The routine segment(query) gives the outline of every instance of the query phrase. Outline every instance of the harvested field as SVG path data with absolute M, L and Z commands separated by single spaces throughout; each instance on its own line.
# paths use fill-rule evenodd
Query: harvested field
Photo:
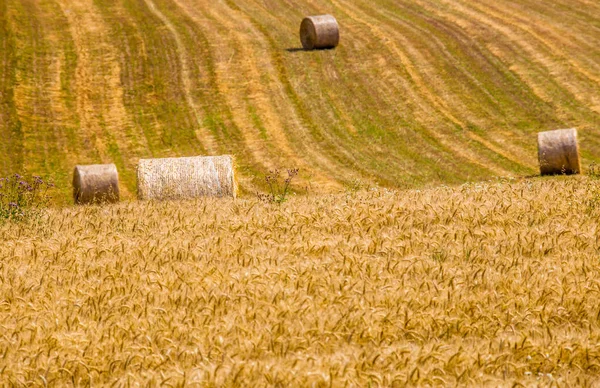
M 70 175 L 74 165 L 115 163 L 121 174 L 123 198 L 134 198 L 136 191 L 135 165 L 139 159 L 204 155 L 234 154 L 238 160 L 241 195 L 266 189 L 260 173 L 273 168 L 300 168 L 300 186 L 310 185 L 313 191 L 332 193 L 355 181 L 395 188 L 417 188 L 487 179 L 491 176 L 518 176 L 538 173 L 536 133 L 561 128 L 578 127 L 583 167 L 600 159 L 600 5 L 590 0 L 556 0 L 549 6 L 536 0 L 456 0 L 292 0 L 286 1 L 238 0 L 116 0 L 107 2 L 86 0 L 7 0 L 0 2 L 0 136 L 0 177 L 18 173 L 53 177 L 62 191 L 58 201 L 70 202 Z M 335 15 L 343 38 L 334 50 L 302 52 L 297 29 L 305 15 Z
M 495 182 L 423 190 L 391 191 L 383 189 L 315 197 L 296 197 L 278 207 L 253 200 L 207 199 L 187 202 L 125 203 L 102 207 L 74 207 L 52 210 L 36 224 L 8 224 L 0 227 L 0 332 L 1 382 L 22 385 L 126 385 L 135 383 L 168 385 L 328 386 L 453 385 L 458 384 L 504 386 L 524 385 L 589 386 L 600 376 L 600 267 L 597 260 L 600 249 L 600 179 L 577 177 Z

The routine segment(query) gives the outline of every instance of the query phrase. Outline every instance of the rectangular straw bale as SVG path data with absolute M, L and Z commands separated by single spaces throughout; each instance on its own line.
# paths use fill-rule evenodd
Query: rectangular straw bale
M 235 178 L 234 158 L 230 155 L 221 156 L 206 156 L 153 159 L 140 159 L 137 171 L 138 197 L 140 200 L 153 199 L 159 200 L 168 199 L 186 199 L 206 196 L 223 197 L 229 196 L 235 198 L 237 194 L 237 184 Z

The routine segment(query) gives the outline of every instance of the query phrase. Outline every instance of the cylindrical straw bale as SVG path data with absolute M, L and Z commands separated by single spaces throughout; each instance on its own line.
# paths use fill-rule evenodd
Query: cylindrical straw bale
M 115 164 L 103 164 L 99 165 L 77 165 L 74 170 L 73 179 L 73 195 L 75 204 L 89 204 L 106 202 L 111 203 L 118 202 L 120 197 L 118 181 L 118 172 Z
M 538 133 L 538 155 L 541 175 L 573 174 L 577 174 L 581 172 L 581 168 L 578 143 L 577 140 L 577 131 L 574 127 L 570 129 L 564 129 L 542 132 Z
M 139 200 L 154 199 L 158 200 L 169 199 L 179 199 L 194 198 L 206 196 L 223 197 L 229 196 L 235 198 L 237 194 L 237 183 L 235 178 L 234 163 L 233 157 L 229 155 L 218 156 L 169 158 L 155 159 L 140 159 L 137 171 L 138 196 Z
M 337 46 L 339 42 L 339 28 L 336 19 L 330 15 L 319 15 L 317 16 L 310 16 L 303 19 L 301 23 L 300 32 L 300 37 L 303 48 L 307 50 L 318 49 L 333 48 Z

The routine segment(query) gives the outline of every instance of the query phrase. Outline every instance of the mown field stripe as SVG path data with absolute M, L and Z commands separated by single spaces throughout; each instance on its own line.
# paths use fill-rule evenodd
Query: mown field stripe
M 442 27 L 437 20 L 432 20 L 422 9 L 412 10 L 412 6 L 398 8 L 392 5 L 384 8 L 373 8 L 374 12 L 381 15 L 382 25 L 398 31 L 402 37 L 407 36 L 403 46 L 418 65 L 417 70 L 423 74 L 424 79 L 432 80 L 427 84 L 430 96 L 444 96 L 439 100 L 443 115 L 460 126 L 462 134 L 468 138 L 470 146 L 479 154 L 482 161 L 486 158 L 499 167 L 509 171 L 530 173 L 533 159 L 529 158 L 531 165 L 524 164 L 522 158 L 509 152 L 492 138 L 487 137 L 487 132 L 497 133 L 488 129 L 492 125 L 496 125 L 494 121 L 488 121 L 486 116 L 479 113 L 485 110 L 486 95 L 476 100 L 473 99 L 481 89 L 477 83 L 473 83 L 473 79 L 464 69 L 464 65 L 456 61 L 459 57 L 468 58 L 468 63 L 476 69 L 478 65 L 472 61 L 477 58 L 477 52 L 473 53 L 471 44 L 462 44 L 460 34 L 439 31 Z M 422 36 L 429 36 L 426 40 L 420 40 Z M 413 45 L 409 42 L 421 42 L 417 45 Z M 483 120 L 477 118 L 480 114 Z M 472 98 L 473 103 L 468 105 Z M 391 10 L 397 11 L 392 14 Z
M 503 19 L 489 15 L 478 7 L 474 10 L 469 7 L 476 7 L 472 5 L 464 5 L 454 2 L 452 6 L 452 12 L 457 13 L 462 20 L 469 25 L 476 23 L 472 28 L 484 41 L 489 50 L 506 64 L 510 64 L 510 70 L 515 73 L 536 97 L 551 107 L 551 112 L 539 117 L 547 122 L 540 122 L 539 130 L 546 130 L 558 128 L 575 126 L 587 132 L 594 127 L 594 123 L 598 122 L 600 116 L 593 111 L 576 97 L 569 89 L 565 87 L 553 73 L 553 60 L 542 63 L 537 56 L 546 54 L 538 53 L 531 40 L 520 37 L 518 30 L 514 30 L 507 27 Z M 486 38 L 491 35 L 481 35 L 481 25 L 494 31 L 493 34 L 501 34 L 505 39 L 496 39 L 492 41 Z M 588 137 L 589 146 L 593 149 L 598 149 L 598 138 L 592 135 Z
M 196 23 L 185 10 L 172 1 L 155 1 L 156 6 L 160 8 L 162 13 L 168 18 L 176 29 L 188 53 L 194 53 L 188 57 L 192 71 L 195 75 L 192 82 L 196 103 L 204 112 L 204 123 L 216 135 L 220 152 L 232 154 L 236 156 L 239 181 L 242 193 L 254 193 L 257 188 L 256 184 L 265 187 L 264 174 L 267 170 L 264 164 L 249 151 L 244 141 L 243 133 L 236 122 L 236 118 L 225 96 L 220 89 L 219 57 L 214 47 L 214 41 L 210 36 L 211 31 L 204 30 L 206 23 L 210 24 L 210 17 L 202 13 L 203 23 Z M 259 176 L 263 176 L 263 180 L 255 179 Z
M 326 79 L 323 75 L 331 79 L 329 61 L 324 61 L 330 54 L 308 53 L 290 53 L 286 55 L 286 68 L 292 68 L 291 75 L 291 81 L 296 89 L 307 88 L 306 84 L 317 83 L 323 83 L 322 88 L 311 91 L 303 91 L 303 96 L 311 96 L 307 99 L 303 98 L 303 104 L 310 104 L 308 109 L 314 119 L 319 121 L 319 125 L 324 125 L 326 131 L 332 131 L 331 127 L 335 125 L 339 127 L 339 123 L 327 123 L 328 119 L 336 109 L 346 109 L 338 106 L 341 100 L 334 100 L 338 96 L 333 97 L 334 91 L 339 89 L 343 91 L 345 86 L 342 82 L 349 68 L 343 64 L 346 59 L 344 52 L 344 45 L 336 49 L 334 65 L 339 68 L 339 78 L 334 81 Z M 405 157 L 400 165 L 394 164 L 398 159 L 394 156 L 398 150 L 402 148 L 402 142 L 389 141 L 396 146 L 391 153 L 382 152 L 381 143 L 373 144 L 373 139 L 366 136 L 358 137 L 349 137 L 347 128 L 343 128 L 337 141 L 344 140 L 340 145 L 354 154 L 355 163 L 361 166 L 352 167 L 363 176 L 365 181 L 377 182 L 377 175 L 385 175 L 381 183 L 392 182 L 396 185 L 404 185 L 406 180 L 411 181 L 414 175 L 425 176 L 426 167 L 420 166 L 413 168 L 406 166 L 407 162 L 415 163 Z M 282 9 L 262 10 L 258 7 L 245 11 L 254 15 L 268 14 L 270 18 L 260 21 L 264 25 L 272 28 L 268 29 L 276 35 L 276 40 L 283 43 L 278 47 L 281 52 L 284 47 L 293 47 L 293 43 L 287 44 L 291 39 L 297 45 L 297 24 L 302 16 L 297 16 L 295 10 L 289 12 L 295 15 L 292 24 L 285 23 L 285 30 L 281 27 Z M 307 60 L 303 57 L 314 58 L 315 64 L 310 66 L 323 66 L 322 71 L 314 70 L 317 76 L 310 78 L 306 67 Z M 365 94 L 357 93 L 365 97 L 360 100 L 359 109 L 364 107 L 364 103 L 370 100 L 371 96 L 365 89 Z M 382 107 L 373 106 L 373 110 L 368 114 L 373 116 L 374 123 L 380 118 L 374 113 Z M 349 80 L 349 85 L 369 84 L 368 75 L 364 73 L 365 81 L 358 83 Z M 391 124 L 388 132 L 394 132 L 396 124 Z M 359 110 L 350 108 L 354 115 Z M 367 146 L 359 141 L 372 143 Z M 368 170 L 375 166 L 374 173 Z M 323 100 L 323 96 L 328 97 L 329 101 Z M 289 25 L 296 27 L 289 31 Z M 372 93 L 374 85 L 368 90 Z M 386 133 L 387 136 L 395 136 L 392 134 Z M 314 99 L 319 95 L 321 99 Z M 384 124 L 381 128 L 388 126 Z M 314 10 L 309 12 L 319 12 Z
M 90 0 L 79 0 L 70 2 L 61 2 L 63 13 L 69 21 L 69 27 L 76 50 L 76 66 L 74 83 L 79 119 L 79 135 L 88 140 L 82 143 L 82 149 L 75 163 L 81 164 L 92 163 L 115 163 L 120 173 L 122 185 L 122 195 L 126 198 L 131 197 L 135 191 L 135 161 L 147 148 L 145 136 L 140 136 L 125 106 L 123 84 L 121 80 L 122 68 L 118 59 L 119 53 L 113 42 L 110 29 L 97 6 Z M 96 149 L 101 152 L 94 156 L 90 151 Z
M 343 8 L 332 8 L 317 2 L 310 2 L 315 8 L 314 13 L 330 12 L 335 14 L 341 24 L 344 39 L 335 56 L 335 80 L 321 80 L 316 76 L 314 80 L 322 91 L 316 89 L 308 93 L 314 95 L 324 93 L 329 97 L 331 109 L 334 113 L 348 111 L 352 118 L 352 125 L 348 128 L 342 128 L 340 134 L 344 140 L 344 146 L 353 152 L 372 179 L 378 180 L 380 184 L 404 185 L 410 182 L 437 181 L 442 175 L 447 182 L 461 175 L 465 177 L 473 172 L 463 169 L 464 165 L 454 162 L 454 155 L 443 147 L 439 142 L 425 134 L 411 118 L 414 113 L 406 102 L 412 99 L 405 96 L 413 91 L 405 84 L 404 77 L 395 76 L 395 67 L 388 62 L 389 56 L 373 48 L 382 43 L 379 39 L 348 16 Z M 312 105 L 316 109 L 328 106 L 322 103 Z M 331 116 L 325 111 L 320 113 L 325 117 Z M 364 52 L 359 58 L 355 52 Z M 359 102 L 354 96 L 361 96 Z
M 578 55 L 588 55 L 593 58 L 599 56 L 600 52 L 593 46 L 583 51 L 581 46 L 572 53 L 568 53 L 561 47 L 554 43 L 554 41 L 563 42 L 564 36 L 552 34 L 552 30 L 542 30 L 541 23 L 532 23 L 531 17 L 526 19 L 517 15 L 504 7 L 500 8 L 493 5 L 482 4 L 472 7 L 496 20 L 502 20 L 506 24 L 517 27 L 506 31 L 514 34 L 511 38 L 521 47 L 530 53 L 531 58 L 543 65 L 546 70 L 567 90 L 571 93 L 573 97 L 587 106 L 596 113 L 600 115 L 600 105 L 590 104 L 591 98 L 600 94 L 600 76 L 596 75 L 577 63 L 576 59 Z M 518 42 L 528 42 L 527 45 Z
M 17 113 L 14 98 L 14 89 L 16 74 L 16 63 L 17 61 L 16 44 L 13 31 L 10 26 L 9 19 L 13 17 L 13 13 L 9 11 L 8 0 L 0 0 L 0 133 L 4 140 L 0 142 L 0 175 L 6 175 L 16 173 L 22 170 L 23 166 L 23 135 L 21 129 L 21 125 Z
M 216 141 L 212 134 L 204 128 L 204 121 L 192 95 L 192 82 L 190 78 L 189 63 L 187 50 L 181 39 L 177 30 L 165 15 L 156 6 L 152 0 L 144 0 L 151 12 L 162 21 L 172 35 L 176 44 L 179 61 L 180 75 L 184 95 L 185 99 L 195 118 L 198 128 L 200 143 L 204 145 L 209 155 L 214 155 L 217 151 Z
M 203 32 L 211 43 L 211 50 L 214 54 L 214 61 L 216 80 L 218 90 L 215 92 L 221 96 L 231 113 L 231 117 L 242 138 L 243 148 L 236 152 L 245 158 L 250 155 L 265 170 L 277 165 L 274 155 L 267 149 L 268 139 L 261 138 L 260 130 L 254 126 L 254 121 L 251 115 L 251 106 L 246 104 L 251 94 L 249 85 L 258 75 L 258 70 L 244 64 L 255 62 L 252 53 L 248 48 L 248 38 L 234 32 L 237 28 L 242 30 L 243 26 L 232 24 L 232 20 L 238 22 L 233 14 L 223 18 L 220 14 L 226 11 L 216 7 L 205 7 L 199 4 L 190 5 L 185 2 L 175 1 L 179 8 L 189 16 L 197 25 L 205 27 Z M 200 22 L 199 8 L 203 10 Z
M 398 9 L 393 3 L 386 11 L 378 10 L 381 14 L 394 21 L 408 25 L 415 31 L 415 36 L 427 36 L 431 52 L 439 53 L 438 58 L 444 60 L 432 66 L 436 71 L 436 77 L 443 80 L 437 93 L 444 96 L 450 107 L 459 117 L 468 136 L 498 156 L 491 154 L 493 159 L 503 158 L 502 163 L 511 170 L 521 172 L 531 172 L 531 168 L 536 162 L 531 147 L 535 140 L 531 131 L 519 132 L 518 128 L 512 129 L 510 138 L 505 138 L 497 128 L 507 125 L 506 121 L 511 118 L 505 112 L 505 108 L 522 110 L 522 106 L 511 100 L 513 96 L 501 88 L 507 88 L 508 77 L 502 72 L 503 64 L 490 60 L 491 54 L 482 49 L 454 25 L 429 14 L 413 4 Z M 523 141 L 518 145 L 513 144 L 517 133 Z M 502 87 L 495 86 L 497 82 L 502 82 Z
M 274 36 L 282 27 L 288 24 L 281 24 L 281 18 L 285 16 L 279 13 L 279 19 L 268 10 L 257 5 L 250 10 L 236 6 L 232 2 L 228 2 L 229 7 L 242 10 L 256 30 L 264 39 L 270 58 L 271 68 L 276 72 L 272 77 L 278 81 L 278 93 L 282 92 L 288 107 L 287 112 L 284 113 L 292 125 L 284 129 L 291 143 L 304 158 L 324 172 L 328 176 L 327 181 L 320 180 L 319 175 L 309 178 L 315 180 L 318 186 L 318 190 L 335 190 L 339 188 L 339 183 L 345 181 L 348 176 L 356 176 L 355 168 L 350 168 L 351 162 L 344 159 L 345 163 L 339 162 L 339 158 L 330 151 L 324 141 L 323 134 L 317 128 L 300 97 L 291 83 L 286 64 L 286 57 L 294 54 L 285 51 L 290 46 L 276 40 Z M 274 23 L 280 26 L 276 31 L 270 28 Z M 294 37 L 298 34 L 294 33 Z
M 61 37 L 65 24 L 56 5 L 51 2 L 34 2 L 26 1 L 19 4 L 12 4 L 9 11 L 9 27 L 13 32 L 16 53 L 13 97 L 23 139 L 23 163 L 20 173 L 27 175 L 35 174 L 44 176 L 56 182 L 62 196 L 68 195 L 70 176 L 68 169 L 70 153 L 73 149 L 72 138 L 61 122 L 61 112 L 65 110 L 61 94 L 61 74 L 65 64 L 64 46 Z
M 275 91 L 282 89 L 282 85 L 279 81 L 271 58 L 269 42 L 263 37 L 262 32 L 258 29 L 252 17 L 230 1 L 226 1 L 222 10 L 214 10 L 214 17 L 221 15 L 228 15 L 227 18 L 220 18 L 221 23 L 229 27 L 228 31 L 233 32 L 242 40 L 236 48 L 234 60 L 237 59 L 237 65 L 244 69 L 243 75 L 247 78 L 247 82 L 241 83 L 252 97 L 251 104 L 257 115 L 266 119 L 271 124 L 265 129 L 266 133 L 276 146 L 285 149 L 286 153 L 279 167 L 300 167 L 303 176 L 316 173 L 311 159 L 304 157 L 302 153 L 292 151 L 291 142 L 287 137 L 278 115 L 285 117 L 286 113 L 278 113 L 272 99 L 267 96 Z
M 495 162 L 485 158 L 473 148 L 473 141 L 465 141 L 457 136 L 456 129 L 464 129 L 464 124 L 453 115 L 450 110 L 437 94 L 432 92 L 419 69 L 427 63 L 425 59 L 414 46 L 411 42 L 394 29 L 370 15 L 373 11 L 369 11 L 369 6 L 359 7 L 344 1 L 332 1 L 339 7 L 345 9 L 354 20 L 368 26 L 375 35 L 382 41 L 387 41 L 385 48 L 401 62 L 403 68 L 407 71 L 414 86 L 414 92 L 426 102 L 426 106 L 433 108 L 442 119 L 441 126 L 430 132 L 432 136 L 436 137 L 443 145 L 451 149 L 453 154 L 470 164 L 490 171 L 496 175 L 506 175 L 510 171 L 501 167 Z M 396 40 L 401 43 L 402 48 L 396 44 Z M 394 36 L 395 40 L 389 38 Z

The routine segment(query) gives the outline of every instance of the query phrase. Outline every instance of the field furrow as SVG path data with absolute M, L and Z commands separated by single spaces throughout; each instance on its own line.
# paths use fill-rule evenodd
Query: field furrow
M 191 4 L 187 2 L 175 1 L 204 32 L 211 43 L 211 50 L 214 54 L 214 60 L 216 80 L 218 87 L 217 93 L 221 95 L 231 112 L 233 121 L 243 137 L 244 150 L 251 154 L 253 159 L 257 161 L 266 168 L 273 168 L 278 162 L 269 146 L 273 140 L 267 137 L 265 130 L 256 124 L 256 107 L 250 103 L 250 99 L 254 99 L 257 93 L 256 89 L 260 87 L 260 72 L 255 64 L 256 60 L 249 44 L 250 37 L 247 33 L 247 26 L 240 25 L 243 21 L 237 18 L 233 14 L 223 17 L 230 9 L 217 5 L 209 7 L 205 4 Z M 236 35 L 236 30 L 243 31 Z M 199 10 L 205 10 L 203 15 Z M 257 92 L 263 94 L 262 90 Z
M 599 160 L 600 138 L 594 129 L 600 124 L 599 5 L 588 1 L 557 1 L 550 7 L 531 1 L 478 2 L 437 0 L 394 1 L 304 0 L 271 1 L 267 0 L 158 0 L 101 2 L 89 0 L 4 0 L 1 4 L 5 26 L 1 32 L 0 129 L 6 141 L 1 147 L 0 168 L 3 175 L 23 170 L 57 177 L 65 200 L 73 164 L 116 162 L 127 197 L 135 190 L 135 166 L 139 158 L 231 153 L 236 156 L 242 195 L 266 189 L 264 174 L 269 169 L 301 168 L 297 187 L 309 186 L 313 192 L 332 192 L 358 184 L 392 187 L 418 187 L 485 179 L 491 176 L 531 175 L 537 171 L 536 132 L 564 127 L 579 127 L 584 166 Z M 303 51 L 297 34 L 303 16 L 330 13 L 338 18 L 342 43 L 333 50 Z
M 176 29 L 166 16 L 158 9 L 152 0 L 144 0 L 151 12 L 161 20 L 172 35 L 176 45 L 179 62 L 179 71 L 183 88 L 183 92 L 188 106 L 191 110 L 196 120 L 198 129 L 197 133 L 198 139 L 205 148 L 209 155 L 214 155 L 217 151 L 217 147 L 216 142 L 212 134 L 204 128 L 203 119 L 200 115 L 200 111 L 193 97 L 192 84 L 189 67 L 189 55 L 186 48 L 181 39 Z
M 70 31 L 75 47 L 77 61 L 72 93 L 76 96 L 76 104 L 79 121 L 78 135 L 82 138 L 82 146 L 77 164 L 102 163 L 115 163 L 120 170 L 125 182 L 132 182 L 136 158 L 145 153 L 148 147 L 144 136 L 139 136 L 125 107 L 123 99 L 124 92 L 121 80 L 122 69 L 117 59 L 119 54 L 111 38 L 110 31 L 94 2 L 85 0 L 71 1 L 61 0 L 60 6 L 69 23 Z M 126 197 L 135 189 L 129 183 L 123 190 Z
M 23 164 L 23 141 L 14 100 L 14 83 L 16 70 L 15 68 L 16 58 L 14 34 L 10 27 L 8 20 L 12 15 L 9 11 L 8 1 L 1 0 L 0 3 L 0 128 L 3 140 L 0 144 L 0 171 L 16 171 L 22 168 Z
M 446 147 L 450 148 L 453 154 L 469 163 L 492 172 L 493 174 L 502 175 L 508 172 L 492 161 L 486 159 L 482 153 L 473 149 L 473 142 L 464 142 L 464 136 L 458 134 L 456 130 L 461 128 L 464 133 L 465 126 L 451 110 L 443 97 L 448 92 L 433 89 L 434 85 L 441 85 L 433 66 L 423 54 L 422 49 L 417 47 L 402 33 L 393 28 L 386 28 L 374 18 L 363 10 L 367 7 L 360 8 L 349 2 L 340 2 L 353 20 L 358 21 L 368 26 L 380 41 L 387 41 L 386 47 L 392 55 L 400 60 L 402 66 L 408 73 L 412 84 L 412 88 L 424 102 L 422 106 L 431 107 L 433 111 L 425 112 L 424 116 L 434 115 L 439 117 L 435 125 L 439 125 L 435 131 L 431 131 L 431 135 L 435 137 Z
M 12 65 L 14 73 L 13 96 L 19 131 L 22 137 L 22 163 L 21 170 L 11 171 L 16 172 L 49 176 L 62 188 L 61 193 L 67 194 L 71 164 L 77 151 L 72 125 L 69 121 L 70 115 L 65 113 L 68 109 L 63 92 L 63 80 L 67 74 L 69 42 L 64 33 L 66 23 L 55 2 L 24 1 L 19 4 L 10 4 L 7 11 L 10 16 L 8 25 L 14 39 L 16 54 Z
M 315 127 L 315 123 L 311 118 L 304 105 L 286 68 L 287 60 L 295 53 L 289 44 L 281 44 L 274 38 L 271 23 L 282 23 L 273 17 L 279 10 L 261 10 L 266 13 L 262 18 L 256 18 L 260 13 L 247 3 L 247 7 L 238 7 L 231 2 L 227 2 L 230 8 L 243 12 L 245 18 L 252 24 L 248 27 L 252 29 L 260 43 L 258 55 L 267 61 L 261 71 L 265 77 L 265 69 L 270 71 L 269 78 L 272 84 L 269 90 L 273 96 L 272 101 L 280 117 L 288 122 L 280 128 L 274 128 L 288 138 L 291 145 L 298 156 L 303 159 L 302 163 L 306 166 L 302 175 L 318 187 L 323 189 L 339 187 L 338 182 L 356 174 L 353 168 L 346 164 L 341 164 Z M 283 26 L 294 38 L 297 36 L 296 23 L 292 24 L 288 22 Z
M 477 144 L 492 151 L 491 158 L 495 153 L 505 160 L 495 161 L 504 164 L 507 168 L 525 171 L 534 161 L 533 156 L 522 148 L 525 143 L 518 146 L 511 144 L 519 138 L 530 136 L 531 132 L 519 133 L 513 128 L 510 132 L 510 138 L 506 138 L 500 128 L 507 126 L 507 110 L 516 107 L 515 103 L 507 90 L 503 90 L 510 80 L 495 67 L 490 53 L 472 42 L 469 36 L 457 26 L 430 14 L 430 10 L 417 9 L 412 5 L 398 8 L 390 4 L 389 11 L 379 13 L 384 17 L 393 21 L 396 25 L 406 29 L 403 33 L 409 37 L 428 36 L 427 45 L 433 62 L 426 67 L 428 72 L 427 79 L 436 79 L 432 84 L 432 93 L 443 97 L 448 109 L 452 110 L 460 121 L 463 132 Z
M 492 4 L 483 3 L 473 7 L 494 20 L 500 21 L 502 25 L 512 26 L 514 28 L 503 30 L 512 42 L 527 52 L 532 59 L 542 65 L 549 75 L 559 83 L 561 87 L 569 91 L 573 98 L 597 113 L 600 113 L 597 101 L 600 91 L 600 76 L 595 72 L 588 70 L 588 66 L 580 66 L 576 58 L 578 54 L 584 53 L 596 57 L 600 54 L 596 47 L 588 47 L 584 44 L 578 45 L 579 49 L 572 53 L 566 51 L 562 48 L 564 40 L 569 38 L 552 32 L 549 28 L 538 21 L 532 22 L 531 18 L 520 17 L 506 7 L 500 8 Z M 530 44 L 522 44 L 526 41 Z

